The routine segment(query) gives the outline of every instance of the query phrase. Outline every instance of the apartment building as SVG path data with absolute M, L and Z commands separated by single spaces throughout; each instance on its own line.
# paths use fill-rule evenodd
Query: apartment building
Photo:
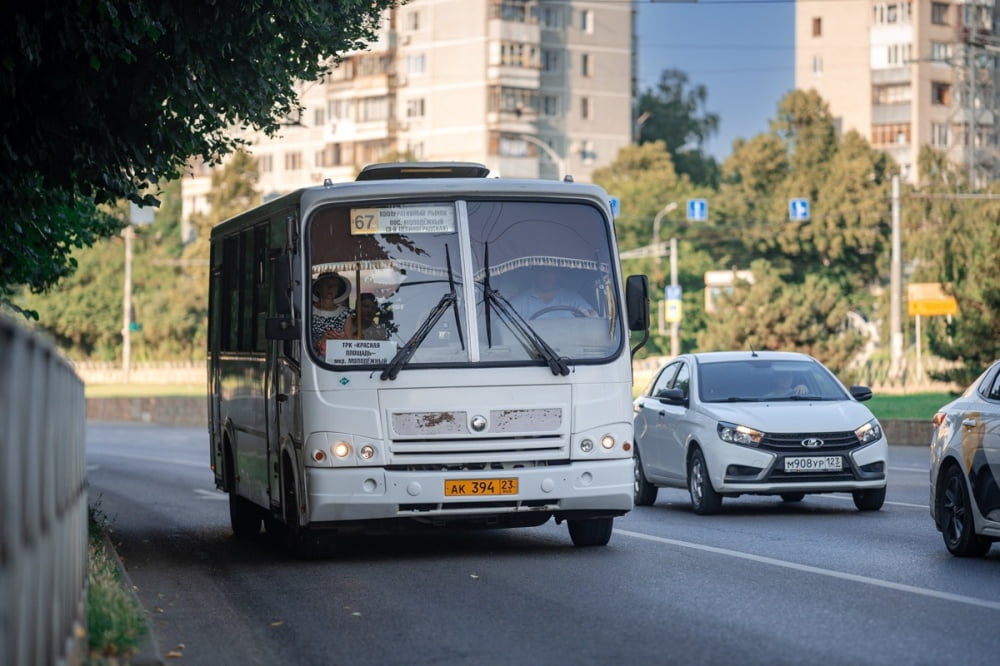
M 928 145 L 945 152 L 952 161 L 965 167 L 971 180 L 979 186 L 998 177 L 997 124 L 993 121 L 997 108 L 1000 35 L 996 22 L 998 0 L 795 0 L 796 47 L 795 82 L 797 90 L 815 89 L 828 103 L 841 133 L 854 128 L 876 148 L 885 151 L 900 165 L 902 176 L 913 183 L 918 175 L 917 160 L 921 147 Z
M 619 150 L 631 142 L 633 102 L 636 92 L 634 3 L 572 0 L 413 0 L 385 14 L 377 40 L 365 51 L 348 54 L 323 82 L 302 83 L 300 99 L 305 109 L 300 118 L 289 119 L 278 138 L 250 135 L 259 166 L 261 191 L 268 197 L 300 187 L 353 179 L 361 166 L 393 156 L 429 161 L 458 160 L 480 162 L 504 177 L 560 178 L 570 173 L 576 181 L 589 181 L 593 169 L 613 162 Z M 204 166 L 193 165 L 193 175 L 183 180 L 183 218 L 203 208 L 211 174 Z

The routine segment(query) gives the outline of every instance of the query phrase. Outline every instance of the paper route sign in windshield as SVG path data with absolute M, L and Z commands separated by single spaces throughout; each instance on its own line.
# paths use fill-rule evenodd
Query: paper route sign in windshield
M 397 352 L 397 344 L 392 341 L 368 340 L 328 340 L 326 347 L 326 362 L 335 365 L 379 364 L 383 365 L 387 364 Z
M 455 231 L 455 214 L 454 205 L 449 203 L 428 203 L 368 208 L 351 208 L 351 234 L 361 234 L 451 233 Z

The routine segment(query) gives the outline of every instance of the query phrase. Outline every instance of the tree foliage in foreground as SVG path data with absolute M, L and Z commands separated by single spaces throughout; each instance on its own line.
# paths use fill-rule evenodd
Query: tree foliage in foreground
M 238 0 L 191 2 L 184 0 L 37 0 L 8 9 L 0 26 L 0 181 L 0 217 L 5 242 L 0 247 L 0 302 L 6 302 L 21 284 L 39 293 L 74 270 L 73 252 L 119 232 L 122 221 L 97 207 L 123 198 L 153 206 L 156 192 L 154 184 L 177 178 L 187 160 L 197 157 L 213 165 L 242 144 L 230 128 L 250 128 L 274 135 L 282 118 L 295 115 L 299 108 L 294 82 L 319 78 L 340 53 L 361 48 L 373 39 L 382 9 L 395 5 L 397 0 L 264 0 L 249 5 Z

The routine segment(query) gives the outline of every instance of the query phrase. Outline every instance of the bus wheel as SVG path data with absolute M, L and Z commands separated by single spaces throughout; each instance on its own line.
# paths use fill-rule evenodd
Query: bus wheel
M 334 555 L 336 547 L 336 535 L 334 531 L 319 531 L 300 525 L 299 514 L 299 504 L 293 476 L 289 472 L 284 478 L 284 505 L 285 525 L 283 529 L 285 543 L 289 552 L 301 558 L 312 559 L 330 557 Z
M 573 544 L 578 547 L 603 546 L 609 542 L 613 529 L 613 517 L 606 517 L 593 519 L 567 520 L 568 528 Z
M 245 498 L 238 495 L 236 491 L 235 473 L 231 451 L 227 447 L 225 459 L 229 506 L 230 520 L 234 536 L 247 538 L 256 536 L 260 531 L 262 518 L 261 513 L 257 506 Z

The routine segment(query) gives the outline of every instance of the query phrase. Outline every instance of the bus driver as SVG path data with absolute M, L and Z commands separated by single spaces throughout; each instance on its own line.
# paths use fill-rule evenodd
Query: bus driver
M 348 281 L 336 272 L 320 274 L 312 286 L 313 302 L 311 338 L 315 351 L 325 356 L 327 339 L 344 339 L 353 337 L 353 322 L 351 318 L 352 312 L 347 306 L 350 288 Z

